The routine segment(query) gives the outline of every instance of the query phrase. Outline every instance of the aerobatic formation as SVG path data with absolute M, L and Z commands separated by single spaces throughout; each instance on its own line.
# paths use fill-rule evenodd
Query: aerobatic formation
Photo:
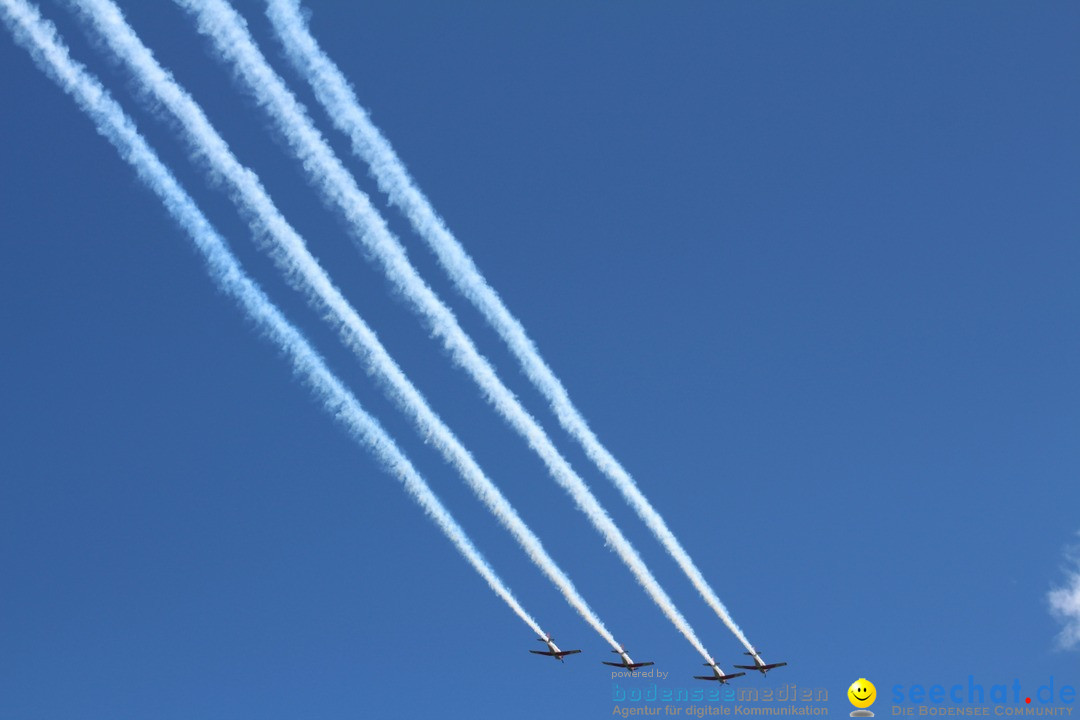
M 255 172 L 242 164 L 193 98 L 155 58 L 112 0 L 69 0 L 78 18 L 137 84 L 139 100 L 166 115 L 214 187 L 222 187 L 250 227 L 252 237 L 304 299 L 324 317 L 397 408 L 438 451 L 581 617 L 606 641 L 620 662 L 602 662 L 632 673 L 653 662 L 634 662 L 503 493 L 415 386 L 307 248 L 307 243 L 278 209 Z M 403 247 L 319 131 L 308 112 L 266 60 L 241 17 L 225 0 L 176 0 L 245 92 L 254 96 L 271 125 L 329 207 L 341 216 L 355 242 L 401 293 L 410 309 L 442 344 L 453 364 L 470 378 L 496 413 L 521 437 L 627 567 L 650 598 L 706 662 L 712 673 L 695 678 L 723 683 L 746 674 L 723 671 L 619 527 L 532 414 L 505 385 L 448 308 L 409 261 Z M 101 82 L 71 56 L 55 27 L 28 0 L 0 0 L 0 13 L 12 37 L 89 118 L 187 234 L 216 285 L 239 305 L 280 351 L 330 415 L 399 482 L 490 587 L 547 647 L 529 652 L 560 660 L 581 650 L 561 650 L 516 598 L 395 442 L 242 267 L 232 251 Z M 755 663 L 736 667 L 764 674 L 787 663 L 765 663 L 675 536 L 627 471 L 597 438 L 538 349 L 415 184 L 385 138 L 371 122 L 345 78 L 310 33 L 297 0 L 268 0 L 267 17 L 294 71 L 308 83 L 336 129 L 346 135 L 356 156 L 368 165 L 381 191 L 431 250 L 457 290 L 475 306 L 500 337 L 568 434 L 616 488 Z

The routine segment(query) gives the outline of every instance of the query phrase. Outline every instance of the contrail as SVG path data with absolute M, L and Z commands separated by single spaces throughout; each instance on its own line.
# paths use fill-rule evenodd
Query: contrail
M 195 101 L 155 59 L 111 0 L 78 0 L 79 13 L 118 58 L 129 67 L 143 91 L 176 117 L 186 141 L 226 186 L 232 198 L 250 222 L 254 236 L 274 242 L 270 252 L 282 270 L 339 333 L 346 345 L 358 355 L 394 403 L 414 422 L 418 432 L 436 446 L 448 463 L 460 473 L 474 492 L 518 542 L 534 564 L 553 582 L 574 609 L 615 649 L 620 646 L 536 536 L 391 357 L 372 330 L 346 300 L 308 250 L 303 239 L 276 208 L 255 173 L 241 165 Z
M 341 209 L 363 247 L 380 263 L 385 273 L 418 313 L 425 318 L 434 334 L 441 338 L 455 363 L 470 373 L 482 389 L 485 397 L 528 442 L 543 460 L 556 481 L 570 493 L 575 502 L 629 568 L 652 599 L 705 659 L 713 660 L 687 622 L 634 549 L 584 483 L 557 450 L 543 430 L 496 375 L 488 361 L 482 357 L 449 310 L 420 277 L 407 258 L 404 250 L 308 118 L 306 112 L 265 60 L 247 30 L 245 21 L 224 0 L 175 0 L 195 17 L 198 30 L 210 38 L 219 54 L 231 63 L 239 80 L 265 109 L 326 201 Z
M 3 18 L 17 43 L 27 50 L 38 67 L 72 97 L 94 123 L 97 130 L 135 170 L 141 181 L 157 195 L 176 222 L 186 231 L 207 264 L 210 275 L 219 288 L 234 299 L 291 362 L 294 372 L 309 386 L 327 412 L 339 420 L 358 443 L 371 451 L 391 475 L 395 476 L 487 583 L 534 632 L 543 635 L 539 625 L 524 609 L 389 436 L 330 371 L 315 350 L 243 270 L 227 245 L 142 137 L 135 126 L 96 78 L 71 59 L 53 24 L 43 19 L 35 7 L 22 0 L 0 0 Z
M 527 377 L 546 399 L 562 427 L 579 442 L 590 459 L 608 477 L 681 568 L 704 599 L 749 651 L 752 645 L 656 509 L 649 502 L 630 475 L 598 439 L 516 317 L 510 312 L 412 179 L 403 163 L 360 105 L 346 77 L 317 44 L 301 14 L 299 0 L 268 0 L 267 14 L 291 63 L 310 85 L 335 126 L 351 140 L 353 152 L 368 164 L 379 187 L 408 219 L 418 234 L 426 241 L 459 291 L 468 298 L 492 325 L 520 363 Z

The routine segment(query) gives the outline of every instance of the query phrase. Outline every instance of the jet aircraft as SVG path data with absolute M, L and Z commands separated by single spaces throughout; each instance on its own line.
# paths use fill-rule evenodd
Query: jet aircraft
M 653 665 L 653 662 L 634 663 L 621 645 L 618 651 L 614 650 L 610 651 L 615 654 L 620 655 L 622 662 L 618 663 L 604 661 L 600 661 L 604 664 L 615 667 L 621 667 L 631 671 L 632 672 L 638 668 Z
M 582 650 L 572 650 L 562 651 L 555 645 L 553 637 L 547 634 L 542 638 L 538 638 L 539 641 L 547 644 L 549 650 L 545 651 L 531 650 L 529 652 L 535 654 L 553 657 L 562 663 L 564 657 L 568 655 L 580 653 Z
M 697 679 L 711 681 L 717 681 L 722 684 L 726 684 L 730 680 L 747 674 L 743 672 L 730 674 L 725 674 L 723 670 L 714 662 L 712 663 L 704 663 L 704 665 L 712 669 L 713 675 L 707 676 L 693 676 Z
M 786 662 L 766 664 L 758 652 L 755 649 L 754 651 L 743 653 L 750 656 L 754 659 L 755 665 L 751 666 L 747 666 L 735 665 L 736 668 L 747 670 L 757 670 L 764 676 L 770 670 L 787 665 Z
M 626 655 L 626 649 L 620 646 L 618 650 L 614 650 L 610 651 L 623 658 L 621 663 L 610 663 L 605 660 L 599 661 L 612 667 L 623 667 L 632 672 L 640 667 L 646 667 L 653 664 L 651 663 L 636 663 L 630 659 L 630 655 Z

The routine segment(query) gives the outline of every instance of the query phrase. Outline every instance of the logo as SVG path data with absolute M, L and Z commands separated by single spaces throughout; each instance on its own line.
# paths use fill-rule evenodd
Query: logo
M 848 696 L 849 700 L 856 709 L 850 713 L 850 717 L 874 717 L 874 713 L 867 709 L 876 701 L 876 688 L 872 683 L 864 678 L 860 678 L 851 685 L 848 690 Z

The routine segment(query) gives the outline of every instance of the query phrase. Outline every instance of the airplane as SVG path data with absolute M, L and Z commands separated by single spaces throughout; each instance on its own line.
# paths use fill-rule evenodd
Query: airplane
M 727 684 L 728 680 L 743 676 L 747 673 L 744 672 L 729 674 L 724 673 L 715 662 L 711 663 L 704 663 L 704 665 L 712 669 L 713 675 L 709 676 L 693 676 L 697 679 L 711 681 L 717 681 L 721 684 Z
M 769 670 L 788 665 L 784 662 L 771 664 L 766 664 L 757 651 L 743 653 L 754 658 L 755 666 L 745 666 L 735 665 L 736 668 L 747 670 L 757 670 L 764 676 Z
M 546 635 L 542 638 L 538 638 L 539 641 L 547 644 L 549 650 L 545 651 L 530 650 L 529 652 L 535 654 L 553 657 L 563 663 L 563 658 L 568 655 L 580 653 L 582 650 L 572 650 L 562 651 L 555 645 L 553 637 Z
M 623 662 L 619 663 L 601 661 L 603 664 L 615 667 L 622 667 L 632 672 L 641 667 L 654 665 L 653 662 L 634 663 L 621 645 L 619 651 L 613 650 L 611 652 L 620 656 Z

